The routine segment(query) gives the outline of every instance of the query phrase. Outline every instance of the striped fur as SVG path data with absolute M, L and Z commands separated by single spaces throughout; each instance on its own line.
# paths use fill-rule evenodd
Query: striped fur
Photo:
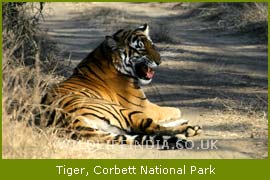
M 62 129 L 69 133 L 70 137 L 74 139 L 84 139 L 99 142 L 130 144 L 157 144 L 167 142 L 170 147 L 176 147 L 177 142 L 185 146 L 184 140 L 181 139 L 179 135 L 186 136 L 195 136 L 200 130 L 200 126 L 191 126 L 187 124 L 181 124 L 166 127 L 164 123 L 180 119 L 181 113 L 179 109 L 170 107 L 161 107 L 150 102 L 146 97 L 140 86 L 142 84 L 146 84 L 150 82 L 154 74 L 153 68 L 161 63 L 161 58 L 149 36 L 149 30 L 146 24 L 134 30 L 120 30 L 111 36 L 106 36 L 105 40 L 78 65 L 75 69 L 72 76 L 51 89 L 42 99 L 42 104 L 47 107 L 47 111 L 41 119 L 40 126 L 45 127 L 53 126 Z

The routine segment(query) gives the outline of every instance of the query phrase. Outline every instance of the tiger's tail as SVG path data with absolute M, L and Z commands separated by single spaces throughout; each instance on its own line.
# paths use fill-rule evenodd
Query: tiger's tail
M 152 135 L 138 134 L 134 135 L 126 134 L 116 134 L 95 129 L 89 128 L 85 128 L 78 131 L 71 130 L 70 135 L 71 139 L 78 140 L 83 140 L 95 143 L 119 144 L 136 145 L 153 145 L 160 148 L 161 149 L 184 149 L 190 147 L 190 142 L 185 139 L 184 136 L 180 135 L 169 136 L 165 135 Z

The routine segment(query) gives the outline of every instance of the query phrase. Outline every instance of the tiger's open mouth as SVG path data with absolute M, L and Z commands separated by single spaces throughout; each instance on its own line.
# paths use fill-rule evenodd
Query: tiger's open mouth
M 147 80 L 151 80 L 153 78 L 155 71 L 154 73 L 153 67 L 156 66 L 146 62 L 141 62 L 139 63 L 138 63 L 135 65 L 135 69 L 137 77 L 140 79 Z

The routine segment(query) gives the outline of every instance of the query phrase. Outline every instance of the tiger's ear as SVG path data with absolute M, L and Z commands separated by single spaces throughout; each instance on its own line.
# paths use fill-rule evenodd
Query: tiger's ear
M 115 41 L 119 41 L 123 31 L 125 30 L 121 29 L 119 30 L 112 35 L 112 36 Z
M 146 24 L 144 24 L 140 26 L 135 30 L 138 31 L 142 31 L 145 35 L 149 37 L 149 26 Z
M 118 49 L 118 47 L 117 43 L 112 36 L 106 36 L 105 39 L 105 43 L 108 48 L 114 51 Z

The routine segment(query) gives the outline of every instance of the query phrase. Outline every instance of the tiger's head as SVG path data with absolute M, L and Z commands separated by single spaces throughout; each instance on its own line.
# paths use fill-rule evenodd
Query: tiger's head
M 125 75 L 131 76 L 137 80 L 142 84 L 146 84 L 150 83 L 154 75 L 154 71 L 153 68 L 157 66 L 161 63 L 161 59 L 160 55 L 156 49 L 154 44 L 151 39 L 149 35 L 149 25 L 145 24 L 133 30 L 124 30 L 122 29 L 118 31 L 111 36 L 106 36 L 106 41 L 105 39 L 106 44 L 110 49 L 113 53 L 117 53 L 117 58 L 113 59 L 112 62 L 117 71 Z

